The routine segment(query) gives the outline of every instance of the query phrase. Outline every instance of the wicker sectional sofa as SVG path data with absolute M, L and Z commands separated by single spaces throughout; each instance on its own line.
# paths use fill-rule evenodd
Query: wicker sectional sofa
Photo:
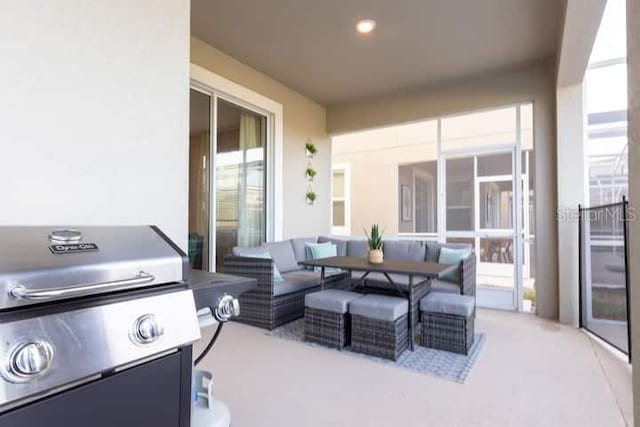
M 304 316 L 304 298 L 306 294 L 317 291 L 320 286 L 320 273 L 300 267 L 297 262 L 305 260 L 305 247 L 307 243 L 318 243 L 331 242 L 337 245 L 337 256 L 350 256 L 365 257 L 367 252 L 367 243 L 363 240 L 347 240 L 321 236 L 322 237 L 296 238 L 279 242 L 270 242 L 254 248 L 245 248 L 235 247 L 230 255 L 224 256 L 224 272 L 257 279 L 258 284 L 257 288 L 240 296 L 241 313 L 238 320 L 242 322 L 270 330 Z M 457 283 L 440 280 L 433 280 L 419 285 L 414 291 L 414 300 L 409 303 L 417 323 L 420 299 L 431 291 L 446 292 L 475 296 L 475 277 L 476 259 L 472 254 L 460 263 Z M 458 244 L 444 244 L 428 241 L 385 240 L 383 247 L 385 259 L 389 259 L 437 262 L 441 247 L 461 248 L 466 246 Z M 358 289 L 380 294 L 397 295 L 397 289 L 388 283 L 384 276 L 371 272 Z M 325 288 L 348 289 L 354 281 L 358 281 L 362 274 L 357 272 L 342 272 L 328 276 L 325 280 Z M 408 286 L 408 277 L 401 275 L 391 275 L 393 280 L 403 290 Z M 282 274 L 283 281 L 274 281 L 274 265 Z M 266 252 L 270 253 L 271 259 L 259 258 Z

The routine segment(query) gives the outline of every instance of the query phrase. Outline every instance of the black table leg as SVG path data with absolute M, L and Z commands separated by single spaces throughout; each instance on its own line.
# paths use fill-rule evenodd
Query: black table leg
M 415 337 L 413 317 L 413 312 L 411 302 L 413 299 L 413 294 L 414 290 L 413 281 L 414 278 L 413 275 L 409 275 L 409 298 L 408 302 L 409 308 L 408 312 L 409 326 L 409 340 L 410 350 L 414 352 L 415 344 Z
M 320 281 L 321 290 L 324 290 L 325 280 L 325 267 L 321 267 L 321 283 Z
M 363 289 L 365 288 L 365 280 L 369 273 L 367 270 L 358 280 L 354 281 L 353 280 L 351 276 L 352 283 L 351 281 L 351 290 L 355 290 L 358 286 L 362 285 Z M 352 273 L 352 271 L 349 272 Z

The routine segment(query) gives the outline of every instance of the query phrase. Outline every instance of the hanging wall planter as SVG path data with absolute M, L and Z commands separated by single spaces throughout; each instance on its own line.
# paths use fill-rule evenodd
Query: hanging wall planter
M 305 198 L 307 205 L 312 205 L 315 203 L 317 196 L 312 187 L 311 182 L 313 182 L 314 178 L 317 174 L 317 172 L 314 168 L 311 160 L 318 151 L 316 147 L 313 143 L 311 139 L 308 139 L 305 145 L 305 153 L 307 158 L 309 159 L 307 165 L 305 172 L 305 177 L 309 184 L 305 196 Z
M 306 202 L 308 205 L 312 205 L 314 204 L 317 197 L 316 193 L 310 187 L 307 191 L 306 196 Z
M 316 147 L 310 139 L 305 143 L 306 156 L 307 158 L 311 158 L 317 153 L 317 149 Z
M 315 179 L 314 178 L 317 173 L 310 163 L 309 164 L 305 172 L 305 174 L 307 181 L 311 182 Z

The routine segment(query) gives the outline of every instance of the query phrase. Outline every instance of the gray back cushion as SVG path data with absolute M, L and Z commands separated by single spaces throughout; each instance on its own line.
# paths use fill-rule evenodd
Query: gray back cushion
M 426 243 L 425 241 L 426 247 L 426 256 L 425 261 L 430 262 L 438 262 L 439 253 L 440 249 L 442 246 L 442 244 L 434 241 L 427 241 Z
M 438 262 L 440 249 L 443 247 L 454 249 L 463 249 L 472 248 L 471 244 L 463 243 L 446 243 L 444 244 L 433 241 L 426 241 L 426 256 L 425 260 L 429 262 Z
M 318 237 L 318 243 L 325 243 L 329 242 L 335 244 L 337 248 L 337 256 L 346 256 L 347 254 L 347 240 L 323 236 Z
M 385 259 L 403 261 L 415 261 L 417 262 L 425 260 L 425 246 L 424 242 L 419 241 L 385 240 L 383 243 L 383 251 Z
M 281 273 L 285 273 L 291 271 L 298 270 L 301 268 L 298 264 L 294 253 L 293 246 L 290 240 L 278 242 L 269 242 L 264 244 L 263 247 L 267 249 L 273 259 L 276 266 Z
M 368 245 L 367 241 L 363 240 L 349 240 L 347 243 L 347 256 L 358 257 L 364 258 L 367 257 Z
M 306 260 L 306 256 L 305 249 L 307 243 L 316 243 L 317 239 L 314 237 L 307 237 L 305 238 L 295 238 L 291 239 L 291 243 L 293 247 L 294 255 L 297 261 L 302 261 Z

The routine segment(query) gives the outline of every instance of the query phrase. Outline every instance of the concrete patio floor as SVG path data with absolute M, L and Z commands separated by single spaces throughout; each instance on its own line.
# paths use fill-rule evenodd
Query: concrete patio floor
M 630 366 L 602 348 L 581 331 L 537 318 L 532 315 L 479 309 L 475 329 L 487 333 L 487 340 L 465 384 L 459 384 L 358 358 L 330 350 L 287 341 L 266 335 L 266 331 L 235 323 L 227 324 L 217 345 L 199 367 L 214 371 L 216 396 L 225 401 L 231 408 L 234 427 L 259 426 L 613 426 L 632 425 Z M 210 328 L 194 350 L 198 353 L 212 332 Z

